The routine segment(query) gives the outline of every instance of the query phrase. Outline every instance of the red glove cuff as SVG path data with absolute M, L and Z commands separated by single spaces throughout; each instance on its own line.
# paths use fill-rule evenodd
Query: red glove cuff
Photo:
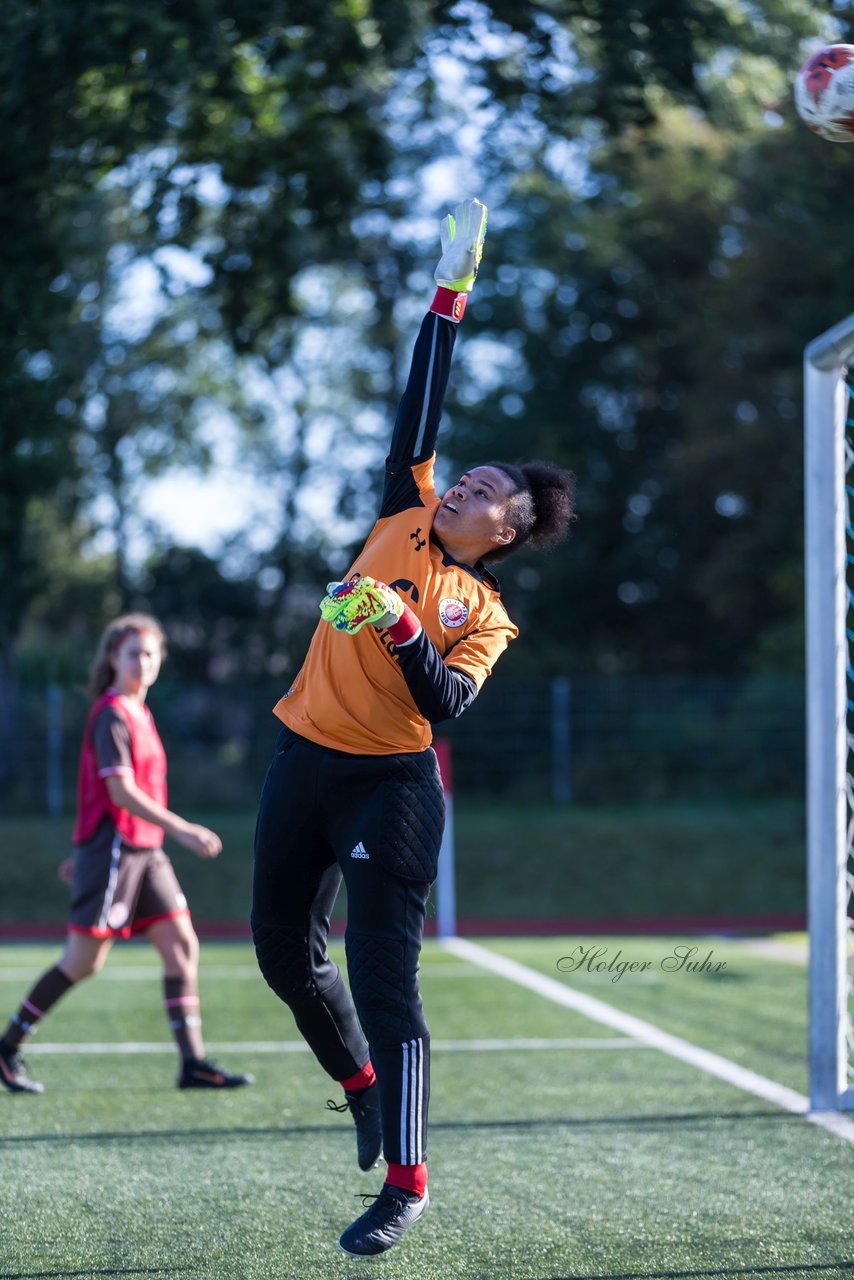
M 456 323 L 462 319 L 465 310 L 468 297 L 467 293 L 457 292 L 439 285 L 429 310 L 443 316 Z
M 405 606 L 403 614 L 388 630 L 387 634 L 395 645 L 399 647 L 413 641 L 420 634 L 422 629 L 420 621 L 408 606 Z

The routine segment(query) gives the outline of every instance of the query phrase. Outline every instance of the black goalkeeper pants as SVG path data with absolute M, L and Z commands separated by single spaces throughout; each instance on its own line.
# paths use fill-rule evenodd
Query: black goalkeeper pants
M 429 887 L 435 878 L 444 820 L 443 788 L 434 751 L 383 756 L 356 756 L 321 747 L 283 728 L 262 791 L 256 831 L 252 926 L 258 965 L 269 986 L 291 1008 L 299 1030 L 328 1074 L 338 1082 L 357 1074 L 370 1058 L 376 1071 L 383 1124 L 384 1155 L 389 1162 L 414 1165 L 426 1159 L 426 1132 L 429 1091 L 429 1031 L 423 1015 L 417 975 Z M 348 913 L 345 942 L 351 996 L 337 966 L 326 953 L 330 914 L 343 877 L 347 890 Z

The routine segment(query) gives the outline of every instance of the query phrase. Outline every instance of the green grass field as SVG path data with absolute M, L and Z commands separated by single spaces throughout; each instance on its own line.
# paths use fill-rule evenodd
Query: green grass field
M 254 1070 L 257 1086 L 225 1096 L 179 1093 L 162 1012 L 156 959 L 142 943 L 117 948 L 103 974 L 73 993 L 46 1020 L 28 1058 L 32 1074 L 47 1086 L 43 1097 L 0 1096 L 3 1246 L 0 1278 L 169 1276 L 217 1280 L 358 1277 L 373 1271 L 392 1280 L 635 1280 L 670 1277 L 834 1277 L 854 1272 L 850 1218 L 854 1181 L 853 1146 L 801 1118 L 432 945 L 425 948 L 422 986 L 434 1042 L 430 1154 L 432 1208 L 395 1251 L 372 1264 L 348 1260 L 337 1248 L 337 1235 L 361 1209 L 356 1193 L 377 1191 L 382 1176 L 357 1171 L 351 1121 L 323 1109 L 334 1088 L 296 1039 L 289 1015 L 259 979 L 248 946 L 207 944 L 203 949 L 202 988 L 208 1046 L 224 1063 Z M 715 973 L 664 972 L 661 962 L 683 938 L 493 940 L 489 949 L 797 1090 L 805 1091 L 806 970 L 793 943 L 792 956 L 733 940 L 689 940 L 726 967 Z M 30 980 L 57 955 L 54 947 L 10 946 L 0 949 L 0 1003 L 10 1010 Z M 557 961 L 590 944 L 648 967 L 613 981 L 613 972 L 561 972 Z
M 664 915 L 672 918 L 803 913 L 805 905 L 805 846 L 803 801 L 690 802 L 601 806 L 565 806 L 458 803 L 455 809 L 458 911 L 462 918 L 477 919 L 501 917 L 591 919 Z M 55 876 L 58 864 L 70 851 L 70 818 L 6 817 L 0 820 L 0 845 L 8 854 L 0 863 L 0 922 L 65 921 L 68 892 Z M 215 863 L 202 863 L 174 845 L 170 851 L 197 921 L 247 920 L 251 893 L 252 847 L 255 813 L 249 812 L 189 814 L 221 832 L 225 851 Z

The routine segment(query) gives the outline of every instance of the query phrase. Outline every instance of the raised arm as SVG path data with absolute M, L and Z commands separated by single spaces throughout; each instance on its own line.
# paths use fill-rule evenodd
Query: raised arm
M 487 208 L 475 199 L 460 204 L 441 224 L 442 255 L 434 273 L 438 288 L 417 338 L 407 385 L 399 408 L 386 467 L 386 482 L 380 519 L 422 504 L 419 483 L 429 484 L 424 473 L 432 473 L 430 466 L 418 471 L 419 465 L 429 462 L 433 454 L 457 330 L 480 263 L 486 229 Z M 455 717 L 469 705 L 490 668 L 474 666 L 475 675 L 445 662 L 439 650 L 423 630 L 419 618 L 390 587 L 366 575 L 353 582 L 330 583 L 320 608 L 322 618 L 339 630 L 355 636 L 366 624 L 385 632 L 396 649 L 402 673 L 418 710 L 431 723 Z
M 431 310 L 424 318 L 414 347 L 407 384 L 398 408 L 386 465 L 387 477 L 393 476 L 430 457 L 434 450 L 456 337 L 457 323 Z
M 434 452 L 456 336 L 456 328 L 464 313 L 468 294 L 473 287 L 482 254 L 487 218 L 486 207 L 475 199 L 457 205 L 454 215 L 447 215 L 440 225 L 442 255 L 434 272 L 437 288 L 430 310 L 422 323 L 414 350 L 407 385 L 399 406 L 386 465 L 386 480 L 380 518 L 419 504 L 418 485 L 412 474 L 412 467 L 429 460 Z

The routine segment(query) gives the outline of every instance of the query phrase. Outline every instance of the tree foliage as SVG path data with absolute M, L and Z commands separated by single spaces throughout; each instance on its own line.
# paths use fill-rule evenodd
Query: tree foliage
M 63 599 L 81 628 L 98 626 L 117 603 L 153 601 L 180 614 L 177 564 L 194 565 L 200 614 L 222 602 L 219 581 L 233 583 L 235 627 L 196 654 L 210 672 L 228 669 L 254 609 L 260 619 L 259 670 L 291 654 L 285 607 L 239 583 L 241 562 L 289 589 L 324 554 L 337 556 L 370 508 L 361 466 L 383 454 L 378 424 L 388 420 L 405 371 L 416 290 L 429 288 L 422 249 L 443 183 L 475 179 L 493 207 L 488 256 L 463 344 L 445 446 L 449 459 L 538 453 L 574 464 L 581 480 L 578 528 L 568 555 L 545 566 L 525 557 L 505 570 L 512 607 L 525 619 L 541 619 L 540 666 L 726 668 L 792 660 L 797 648 L 800 474 L 797 369 L 802 343 L 851 307 L 842 156 L 797 128 L 783 103 L 803 38 L 846 34 L 847 5 L 827 18 L 803 1 L 635 0 L 629 7 L 574 1 L 333 0 L 129 4 L 128 0 L 9 0 L 0 13 L 0 110 L 4 121 L 0 362 L 2 503 L 0 507 L 0 648 L 8 665 L 23 624 L 50 634 Z M 154 547 L 146 578 L 125 543 L 143 485 L 165 468 L 209 463 L 212 405 L 231 416 L 264 485 L 282 487 L 281 520 L 262 553 L 231 549 L 220 567 L 194 550 L 173 554 L 153 530 L 137 529 Z M 142 321 L 122 301 L 149 271 L 150 314 Z M 321 486 L 331 432 L 341 465 L 335 485 Z M 99 618 L 89 620 L 93 564 L 103 576 Z M 557 589 L 573 606 L 555 622 L 547 604 Z

